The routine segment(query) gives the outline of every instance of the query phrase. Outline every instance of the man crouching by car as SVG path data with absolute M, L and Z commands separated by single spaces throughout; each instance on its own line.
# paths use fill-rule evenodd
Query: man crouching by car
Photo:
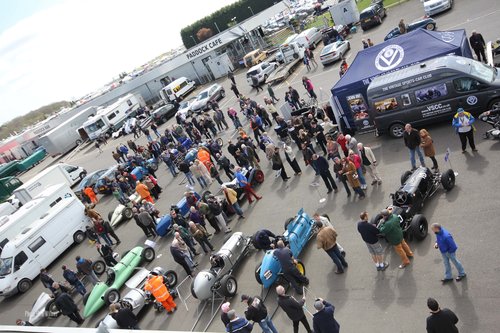
M 413 258 L 413 253 L 412 251 L 404 239 L 403 235 L 403 231 L 400 225 L 400 220 L 397 215 L 390 213 L 388 209 L 384 209 L 380 213 L 384 221 L 379 228 L 381 234 L 385 236 L 389 244 L 393 246 L 397 254 L 401 257 L 402 263 L 398 268 L 403 269 L 410 264 L 409 258 Z

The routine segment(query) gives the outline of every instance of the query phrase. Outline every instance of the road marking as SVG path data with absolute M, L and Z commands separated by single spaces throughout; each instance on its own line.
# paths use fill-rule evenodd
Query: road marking
M 494 11 L 480 16 L 470 19 L 468 19 L 464 22 L 448 27 L 447 29 L 451 29 L 476 21 L 500 12 L 500 10 L 496 10 Z

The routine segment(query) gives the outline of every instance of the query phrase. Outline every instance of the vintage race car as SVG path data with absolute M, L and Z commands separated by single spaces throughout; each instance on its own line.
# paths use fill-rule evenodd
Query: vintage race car
M 118 264 L 113 267 L 108 268 L 106 272 L 107 278 L 105 282 L 100 282 L 95 285 L 90 293 L 88 293 L 84 296 L 83 301 L 85 307 L 83 313 L 84 317 L 89 317 L 106 304 L 108 305 L 117 301 L 120 299 L 120 294 L 118 289 L 121 288 L 133 273 L 136 268 L 145 262 L 151 262 L 155 257 L 155 252 L 153 248 L 149 247 L 144 247 L 138 246 L 127 252 L 118 263 Z
M 294 258 L 298 258 L 298 257 L 305 246 L 313 236 L 317 233 L 317 229 L 315 225 L 315 221 L 301 208 L 298 212 L 296 217 L 287 219 L 285 223 L 285 231 L 281 239 L 289 246 Z M 258 283 L 263 285 L 265 289 L 268 288 L 279 278 L 281 271 L 281 266 L 278 260 L 274 256 L 274 249 L 266 251 L 261 264 L 258 264 L 255 270 L 255 277 Z M 303 264 L 299 262 L 297 267 L 302 274 L 305 274 L 305 269 Z
M 232 273 L 241 262 L 247 254 L 251 245 L 251 237 L 246 237 L 240 232 L 234 232 L 231 236 L 223 245 L 219 251 L 211 256 L 210 260 L 211 264 L 210 268 L 202 271 L 197 274 L 191 285 L 191 294 L 196 298 L 202 301 L 210 299 L 214 295 L 218 295 L 226 297 L 233 297 L 237 291 L 237 282 Z
M 36 326 L 46 318 L 54 318 L 59 316 L 60 312 L 55 303 L 54 297 L 48 293 L 42 292 L 34 303 L 32 308 L 29 314 L 28 322 Z
M 392 209 L 392 213 L 399 216 L 401 226 L 404 232 L 405 238 L 410 239 L 422 240 L 427 236 L 428 230 L 428 222 L 424 215 L 420 214 L 422 208 L 426 199 L 430 197 L 442 186 L 446 191 L 450 191 L 455 185 L 455 174 L 453 170 L 449 169 L 442 173 L 438 171 L 432 171 L 426 167 L 420 167 L 413 171 L 406 171 L 401 177 L 401 187 L 391 196 L 393 203 L 387 208 Z M 371 219 L 371 223 L 378 226 L 381 222 L 381 215 L 377 214 Z
M 122 308 L 129 308 L 137 316 L 145 306 L 153 304 L 156 310 L 160 310 L 164 307 L 155 301 L 154 297 L 150 293 L 143 290 L 147 276 L 152 272 L 163 275 L 165 284 L 169 290 L 170 293 L 174 298 L 178 295 L 174 288 L 177 283 L 177 274 L 171 270 L 168 271 L 161 267 L 155 267 L 150 271 L 146 269 L 141 269 L 132 277 L 126 282 L 126 286 L 130 289 L 123 297 L 116 302 L 120 304 Z M 101 320 L 97 323 L 96 327 L 100 327 L 104 326 L 108 329 L 120 329 L 112 316 L 108 314 Z
M 135 193 L 129 196 L 129 201 L 126 205 L 120 204 L 115 208 L 115 210 L 108 213 L 108 219 L 113 227 L 114 226 L 125 220 L 130 220 L 133 216 L 132 203 L 138 203 L 142 200 L 139 194 L 135 192 Z
M 255 168 L 250 167 L 249 169 L 242 169 L 243 173 L 247 179 L 249 183 L 253 186 L 264 183 L 264 174 L 262 170 Z M 231 188 L 237 192 L 238 201 L 243 200 L 246 196 L 243 188 L 239 187 L 238 182 L 235 177 L 232 181 L 221 184 Z
M 169 213 L 167 214 L 160 218 L 161 219 L 157 222 L 156 231 L 159 236 L 165 236 L 171 231 L 172 225 L 171 221 L 171 217 Z M 177 207 L 179 214 L 185 217 L 189 214 L 189 206 L 184 195 L 176 205 L 171 207 L 171 209 Z M 200 195 L 196 192 L 193 192 L 196 198 L 199 200 L 201 199 Z

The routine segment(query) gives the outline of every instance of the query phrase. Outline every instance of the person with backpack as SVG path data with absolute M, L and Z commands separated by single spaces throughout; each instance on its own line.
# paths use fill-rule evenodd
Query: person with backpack
M 79 293 L 83 296 L 87 293 L 86 289 L 82 282 L 78 277 L 76 273 L 68 268 L 66 267 L 68 266 L 64 265 L 62 267 L 63 272 L 63 276 L 66 281 L 76 289 L 78 293 Z
M 94 229 L 97 234 L 103 239 L 108 246 L 112 246 L 114 244 L 109 236 L 109 235 L 101 221 L 103 220 L 93 220 Z
M 241 297 L 241 301 L 247 303 L 247 308 L 245 311 L 245 315 L 246 319 L 255 323 L 258 323 L 264 333 L 278 333 L 278 332 L 269 316 L 267 309 L 261 297 L 257 296 L 251 297 L 247 295 L 243 294 Z

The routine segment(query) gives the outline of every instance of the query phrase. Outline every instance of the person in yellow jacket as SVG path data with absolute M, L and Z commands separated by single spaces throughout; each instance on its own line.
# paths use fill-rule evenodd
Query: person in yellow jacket
M 160 302 L 167 311 L 167 313 L 172 313 L 177 307 L 172 296 L 170 294 L 167 287 L 164 283 L 164 277 L 161 275 L 156 275 L 153 273 L 149 275 L 144 287 L 144 291 L 149 291 L 155 297 L 156 301 Z
M 221 186 L 221 187 L 227 201 L 233 208 L 235 212 L 239 217 L 240 218 L 245 218 L 245 217 L 241 208 L 238 202 L 237 194 L 235 190 L 224 185 Z

